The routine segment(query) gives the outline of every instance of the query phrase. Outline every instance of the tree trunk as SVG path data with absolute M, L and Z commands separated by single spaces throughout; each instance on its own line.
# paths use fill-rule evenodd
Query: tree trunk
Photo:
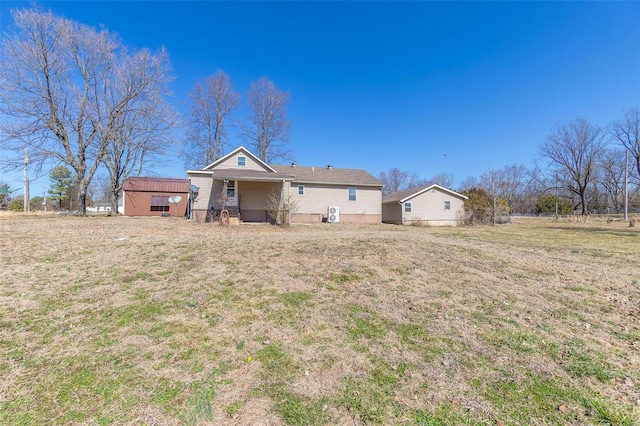
M 84 178 L 78 184 L 77 210 L 80 215 L 85 216 L 86 214 L 86 207 L 87 188 L 88 186 Z
M 582 206 L 582 214 L 583 216 L 587 215 L 588 212 L 587 209 L 586 192 L 584 190 L 580 195 Z
M 118 210 L 118 201 L 119 191 L 112 191 L 110 198 L 111 206 L 111 213 L 115 215 L 119 213 Z

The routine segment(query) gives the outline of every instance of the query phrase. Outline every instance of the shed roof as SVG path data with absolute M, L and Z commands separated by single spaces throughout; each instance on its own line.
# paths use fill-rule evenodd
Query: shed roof
M 131 177 L 126 179 L 123 185 L 123 189 L 126 191 L 153 192 L 176 193 L 189 193 L 190 187 L 190 179 L 172 178 L 140 177 Z
M 458 197 L 462 199 L 466 199 L 469 198 L 464 195 L 451 190 L 440 186 L 435 184 L 430 184 L 422 186 L 392 193 L 384 196 L 382 202 L 385 203 L 403 202 L 420 194 L 426 192 L 430 189 L 437 189 L 444 192 L 449 193 L 450 195 Z
M 315 183 L 368 186 L 381 187 L 385 185 L 366 171 L 361 169 L 347 169 L 328 167 L 295 166 L 291 165 L 271 165 L 271 167 L 279 173 L 291 175 L 294 183 Z

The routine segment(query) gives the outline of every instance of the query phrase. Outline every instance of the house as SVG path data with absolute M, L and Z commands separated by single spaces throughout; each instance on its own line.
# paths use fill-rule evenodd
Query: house
M 123 185 L 123 215 L 128 216 L 185 216 L 189 199 L 190 187 L 190 182 L 188 179 L 166 178 L 144 177 L 131 177 L 126 179 Z M 180 201 L 176 204 L 170 202 L 170 197 L 179 195 Z
M 335 222 L 380 223 L 382 218 L 381 204 L 383 184 L 364 170 L 327 167 L 309 167 L 297 166 L 294 162 L 290 165 L 268 165 L 242 146 L 200 170 L 188 170 L 187 173 L 193 186 L 198 187 L 198 192 L 194 196 L 192 208 L 195 220 L 203 221 L 216 216 L 224 206 L 231 216 L 237 216 L 244 222 L 271 222 L 268 212 L 268 200 L 271 193 L 293 206 L 290 219 L 292 223 L 315 223 L 325 221 Z
M 464 219 L 464 202 L 468 197 L 438 185 L 432 184 L 390 194 L 383 197 L 382 206 L 382 221 L 386 223 L 401 224 L 423 224 L 431 226 L 457 226 Z

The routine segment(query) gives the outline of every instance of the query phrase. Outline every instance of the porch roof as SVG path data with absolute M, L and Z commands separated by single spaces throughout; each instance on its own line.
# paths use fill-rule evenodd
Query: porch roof
M 262 181 L 273 182 L 292 181 L 294 177 L 288 174 L 256 170 L 223 169 L 214 169 L 216 170 L 203 172 L 201 171 L 189 171 L 189 173 L 199 173 L 211 175 L 214 180 L 226 179 L 228 180 L 251 181 Z

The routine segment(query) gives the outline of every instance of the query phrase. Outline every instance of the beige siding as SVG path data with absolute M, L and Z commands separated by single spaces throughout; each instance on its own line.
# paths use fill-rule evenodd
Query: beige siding
M 281 183 L 242 181 L 238 183 L 238 190 L 240 198 L 240 210 L 260 210 L 267 211 L 267 196 L 272 192 L 280 193 Z
M 402 224 L 402 205 L 397 202 L 392 203 L 382 204 L 382 221 L 386 223 Z
M 265 167 L 257 162 L 250 156 L 242 152 L 238 152 L 215 166 L 212 170 L 219 169 L 228 169 L 249 170 L 266 171 Z M 238 166 L 238 157 L 245 157 L 246 161 L 246 166 Z
M 414 222 L 424 222 L 430 225 L 455 225 L 460 218 L 463 217 L 464 209 L 464 200 L 434 188 L 412 198 L 406 201 L 412 203 L 411 213 L 404 213 L 404 223 L 407 224 Z M 450 201 L 451 208 L 446 211 L 444 207 L 445 201 Z
M 191 184 L 197 186 L 199 189 L 197 196 L 194 200 L 193 205 L 193 210 L 208 210 L 210 206 L 209 204 L 211 197 L 210 197 L 212 188 L 213 180 L 211 176 L 206 176 L 196 175 L 190 177 L 191 181 Z
M 293 182 L 290 189 L 291 199 L 297 203 L 297 208 L 296 213 L 303 215 L 321 215 L 326 216 L 328 207 L 333 206 L 340 207 L 340 216 L 357 215 L 373 215 L 379 218 L 382 214 L 381 207 L 382 194 L 380 188 L 368 187 L 357 187 L 356 201 L 349 201 L 348 185 L 340 186 L 312 184 L 304 184 L 304 195 L 298 195 L 298 184 Z

